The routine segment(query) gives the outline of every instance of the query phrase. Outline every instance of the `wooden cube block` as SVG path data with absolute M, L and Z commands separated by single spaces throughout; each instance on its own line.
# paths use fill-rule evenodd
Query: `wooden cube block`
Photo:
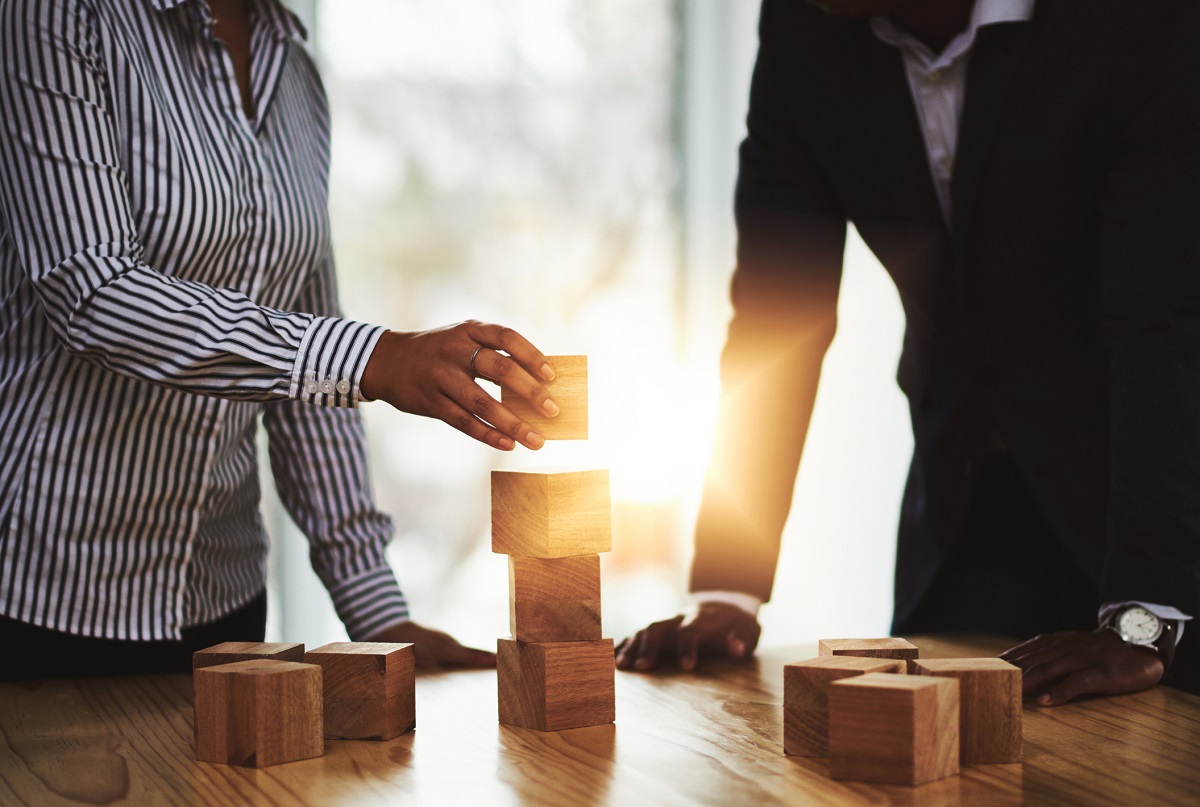
M 303 643 L 230 642 L 225 642 L 193 653 L 193 670 L 201 668 L 240 661 L 265 659 L 282 661 L 303 662 L 305 653 Z
M 252 767 L 262 767 L 320 756 L 324 751 L 322 717 L 321 667 L 302 663 L 268 660 L 250 660 L 200 668 L 194 671 L 195 711 L 194 729 L 196 760 Z
M 492 548 L 495 553 L 524 557 L 553 558 L 601 553 L 611 551 L 611 505 L 608 470 L 553 473 L 492 471 Z
M 871 673 L 834 682 L 829 687 L 829 734 L 830 771 L 833 778 L 915 785 L 959 773 L 959 702 L 957 681 L 948 678 Z
M 415 655 L 412 643 L 338 642 L 325 645 L 306 653 L 306 662 L 321 666 L 323 671 L 324 715 L 325 736 L 334 739 L 389 740 L 415 728 Z
M 552 399 L 560 408 L 559 414 L 551 417 L 536 409 L 524 398 L 506 388 L 501 388 L 501 402 L 515 414 L 535 429 L 547 440 L 588 440 L 588 380 L 586 356 L 549 356 L 549 360 L 556 373 L 554 380 L 543 384 Z
M 579 642 L 525 643 L 509 639 L 499 639 L 498 646 L 499 721 L 504 724 L 549 731 L 611 723 L 615 720 L 614 661 L 612 640 Z
M 325 737 L 333 739 L 366 740 L 390 740 L 415 729 L 415 688 L 384 700 L 355 698 L 325 697 L 323 710 Z
M 907 660 L 919 658 L 919 650 L 916 646 L 901 638 L 870 638 L 866 639 L 835 639 L 819 640 L 819 656 L 840 655 L 875 658 L 887 658 Z
M 599 555 L 589 555 L 549 559 L 520 557 L 509 557 L 510 605 L 510 623 L 513 639 L 523 642 L 595 641 L 602 639 L 600 567 Z
M 874 672 L 900 674 L 905 673 L 905 661 L 896 659 L 878 659 L 848 656 L 823 656 L 784 666 L 784 750 L 787 755 L 821 757 L 828 756 L 828 689 L 833 681 Z
M 972 659 L 930 659 L 909 661 L 909 671 L 914 675 L 938 676 L 957 679 L 960 686 L 960 746 L 961 764 L 1013 763 L 1022 761 L 1022 671 L 1016 666 L 997 658 L 976 658 Z

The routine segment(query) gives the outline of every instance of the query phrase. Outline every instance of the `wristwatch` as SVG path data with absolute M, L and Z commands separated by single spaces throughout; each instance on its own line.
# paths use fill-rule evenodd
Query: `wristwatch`
M 1113 630 L 1124 642 L 1132 646 L 1142 647 L 1155 653 L 1164 662 L 1164 670 L 1169 668 L 1173 659 L 1178 627 L 1176 621 L 1162 619 L 1144 607 L 1137 605 L 1127 605 L 1116 610 L 1109 615 L 1102 627 Z

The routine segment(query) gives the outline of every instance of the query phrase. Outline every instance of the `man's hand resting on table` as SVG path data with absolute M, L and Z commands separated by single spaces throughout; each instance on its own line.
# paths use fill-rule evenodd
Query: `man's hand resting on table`
M 622 670 L 646 671 L 663 666 L 671 666 L 687 671 L 695 669 L 700 656 L 726 656 L 738 659 L 751 657 L 758 642 L 761 630 L 756 618 L 743 609 L 727 603 L 709 602 L 700 604 L 690 611 L 667 620 L 654 623 L 621 642 L 616 649 L 616 666 Z
M 416 663 L 419 668 L 457 667 L 468 668 L 494 668 L 496 664 L 496 655 L 488 651 L 466 647 L 446 633 L 424 627 L 412 621 L 392 625 L 372 637 L 367 641 L 413 643 Z
M 1023 669 L 1023 689 L 1026 697 L 1035 697 L 1038 704 L 1044 706 L 1057 706 L 1084 695 L 1115 695 L 1145 690 L 1157 684 L 1164 675 L 1163 661 L 1151 651 L 1129 646 L 1110 630 L 1101 629 L 1089 632 L 1065 632 L 1041 635 L 1003 653 L 999 657 Z

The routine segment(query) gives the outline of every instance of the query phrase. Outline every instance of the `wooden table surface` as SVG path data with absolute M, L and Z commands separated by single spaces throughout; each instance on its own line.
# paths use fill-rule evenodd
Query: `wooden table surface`
M 826 760 L 791 758 L 782 755 L 782 664 L 816 655 L 815 645 L 767 652 L 750 664 L 715 663 L 691 675 L 617 674 L 617 724 L 548 734 L 497 725 L 495 672 L 479 671 L 425 674 L 417 680 L 418 730 L 388 743 L 327 741 L 324 757 L 257 770 L 194 762 L 190 675 L 0 684 L 0 805 L 156 805 L 237 804 L 290 805 L 668 805 L 873 804 L 951 805 L 1200 804 L 1200 698 L 1165 688 L 1049 709 L 1025 706 L 1023 764 L 966 767 L 961 775 L 919 787 L 881 786 L 830 780 Z M 1007 643 L 978 637 L 915 639 L 925 657 L 994 655 Z

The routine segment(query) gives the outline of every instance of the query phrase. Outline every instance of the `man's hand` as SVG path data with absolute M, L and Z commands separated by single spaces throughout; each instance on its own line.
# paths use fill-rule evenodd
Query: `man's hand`
M 545 444 L 542 436 L 477 384 L 475 378 L 483 377 L 523 396 L 538 410 L 554 418 L 560 411 L 542 384 L 553 379 L 555 374 L 544 354 L 511 328 L 474 321 L 469 321 L 429 331 L 405 333 L 387 331 L 381 336 L 364 369 L 360 384 L 364 397 L 383 400 L 401 411 L 439 419 L 477 440 L 499 450 L 513 450 L 514 440 L 535 451 Z
M 1024 670 L 1023 683 L 1025 697 L 1035 696 L 1038 704 L 1044 706 L 1057 706 L 1083 695 L 1112 695 L 1140 691 L 1158 684 L 1164 673 L 1164 664 L 1153 652 L 1128 645 L 1110 630 L 1102 629 L 1090 632 L 1065 632 L 1041 635 L 1001 654 L 1001 658 Z
M 761 631 L 756 618 L 741 608 L 725 603 L 702 603 L 689 613 L 655 623 L 621 642 L 616 649 L 616 664 L 619 669 L 643 671 L 670 664 L 686 671 L 695 669 L 700 654 L 732 657 L 738 659 L 750 657 L 756 647 Z
M 368 640 L 375 642 L 390 642 L 413 643 L 417 667 L 425 669 L 443 667 L 492 668 L 496 667 L 496 656 L 492 652 L 466 647 L 446 633 L 424 627 L 410 620 L 385 629 Z

